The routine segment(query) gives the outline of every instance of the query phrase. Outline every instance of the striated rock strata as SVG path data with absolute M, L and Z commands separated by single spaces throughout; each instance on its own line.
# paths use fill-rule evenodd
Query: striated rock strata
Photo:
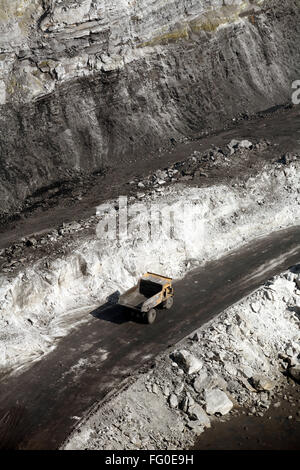
M 27 196 L 43 187 L 69 177 L 70 172 L 80 170 L 91 172 L 107 166 L 133 165 L 136 158 L 151 158 L 151 152 L 175 139 L 197 136 L 204 129 L 220 126 L 240 113 L 252 113 L 290 101 L 292 81 L 298 78 L 298 68 L 300 52 L 299 0 L 280 1 L 238 0 L 83 0 L 2 0 L 0 10 L 0 214 L 18 210 Z

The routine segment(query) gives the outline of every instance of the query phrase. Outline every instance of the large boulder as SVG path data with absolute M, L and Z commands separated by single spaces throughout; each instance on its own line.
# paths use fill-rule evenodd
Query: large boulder
M 219 389 L 210 389 L 205 391 L 204 397 L 206 404 L 206 411 L 209 415 L 213 415 L 217 413 L 222 414 L 220 415 L 225 415 L 230 412 L 233 407 L 233 404 L 226 394 L 226 393 Z
M 253 143 L 248 140 L 242 140 L 239 144 L 239 146 L 240 148 L 251 149 L 253 148 Z
M 195 378 L 193 385 L 195 391 L 199 393 L 208 385 L 209 379 L 208 375 L 206 371 L 201 371 L 200 375 Z
M 232 156 L 237 150 L 238 150 L 240 141 L 233 139 L 228 145 L 229 150 L 230 150 Z
M 173 354 L 173 359 L 186 373 L 190 375 L 195 373 L 199 371 L 203 366 L 203 363 L 197 358 L 187 351 L 185 350 L 181 350 L 176 352 Z
M 298 365 L 296 365 L 288 369 L 289 374 L 295 381 L 300 383 L 300 364 Z
M 171 408 L 177 408 L 178 406 L 178 400 L 177 396 L 173 393 L 172 393 L 169 398 L 169 403 Z
M 275 382 L 265 376 L 258 374 L 256 375 L 254 375 L 251 379 L 251 383 L 257 392 L 258 391 L 271 391 L 275 386 Z
M 196 403 L 188 407 L 188 413 L 191 420 L 197 421 L 197 424 L 206 428 L 208 428 L 212 425 L 210 425 L 210 420 L 206 413 L 200 405 Z
M 190 421 L 187 423 L 187 427 L 193 431 L 197 436 L 201 435 L 204 431 L 204 427 L 196 421 Z

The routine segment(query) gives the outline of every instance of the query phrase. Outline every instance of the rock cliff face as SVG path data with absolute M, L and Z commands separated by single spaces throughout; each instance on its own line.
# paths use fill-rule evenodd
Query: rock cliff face
M 299 78 L 298 65 L 300 61 L 300 0 L 278 1 L 244 0 L 2 0 L 0 9 L 0 214 L 18 210 L 27 196 L 43 187 L 72 176 L 72 172 L 79 170 L 91 172 L 107 166 L 133 165 L 136 158 L 150 158 L 150 153 L 174 138 L 193 137 L 209 127 L 216 127 L 240 113 L 251 113 L 289 101 L 291 94 L 291 82 Z

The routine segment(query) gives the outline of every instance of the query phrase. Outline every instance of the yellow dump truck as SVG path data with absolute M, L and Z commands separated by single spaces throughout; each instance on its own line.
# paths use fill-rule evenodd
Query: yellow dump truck
M 157 314 L 156 309 L 157 307 L 168 309 L 172 308 L 173 302 L 174 290 L 172 284 L 172 279 L 164 276 L 149 272 L 147 272 L 140 280 L 137 285 L 120 296 L 118 303 L 127 308 L 136 316 L 142 319 L 146 323 L 150 324 L 154 323 Z

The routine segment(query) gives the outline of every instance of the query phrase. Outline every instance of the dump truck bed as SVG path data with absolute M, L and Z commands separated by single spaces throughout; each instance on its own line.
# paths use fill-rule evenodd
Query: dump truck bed
M 147 274 L 143 276 L 138 284 L 120 296 L 119 300 L 119 304 L 125 306 L 136 309 L 141 309 L 144 302 L 149 299 L 155 296 L 162 291 L 163 286 L 167 278 L 162 278 L 161 276 L 155 275 L 151 273 L 147 273 Z
M 139 284 L 131 289 L 120 296 L 119 300 L 119 304 L 128 307 L 140 309 L 142 305 L 148 298 L 146 295 L 140 293 L 139 288 Z

